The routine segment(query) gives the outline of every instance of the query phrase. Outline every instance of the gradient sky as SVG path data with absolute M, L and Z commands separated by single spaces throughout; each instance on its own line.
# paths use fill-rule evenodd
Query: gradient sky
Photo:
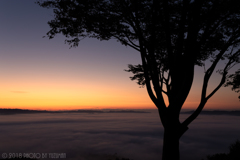
M 0 102 L 0 108 L 50 109 L 48 110 L 69 109 L 82 109 L 125 108 L 155 108 L 147 94 L 146 88 L 141 88 L 134 82 L 129 79 L 131 74 L 124 71 L 128 64 L 137 64 L 141 62 L 139 53 L 129 47 L 122 46 L 121 44 L 113 40 L 109 41 L 100 41 L 93 39 L 84 39 L 79 45 L 79 47 L 69 49 L 69 45 L 64 44 L 64 37 L 60 35 L 51 40 L 43 37 L 49 29 L 47 21 L 53 19 L 53 13 L 49 10 L 40 7 L 31 0 L 1 0 L 0 3 Z M 209 101 L 206 106 L 207 109 L 239 109 L 240 103 L 238 99 L 238 94 L 234 92 L 229 88 L 221 88 Z M 203 68 L 196 68 L 195 79 L 192 90 L 183 108 L 194 108 L 199 104 L 200 94 L 204 71 Z M 210 91 L 219 81 L 219 76 L 215 74 L 210 84 Z

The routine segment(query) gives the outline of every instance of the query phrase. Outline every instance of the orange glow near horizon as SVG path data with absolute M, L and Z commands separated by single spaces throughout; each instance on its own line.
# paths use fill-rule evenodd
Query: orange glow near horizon
M 71 79 L 54 77 L 48 78 L 40 77 L 34 79 L 30 77 L 18 78 L 17 83 L 14 78 L 2 80 L 2 87 L 0 91 L 0 108 L 13 108 L 26 109 L 49 110 L 63 110 L 86 109 L 156 109 L 153 103 L 150 99 L 145 88 L 140 88 L 126 77 L 126 79 L 120 80 L 117 82 L 110 79 L 107 84 L 104 80 L 95 81 L 82 78 Z M 237 98 L 237 94 L 231 91 L 230 88 L 221 88 L 207 103 L 205 107 L 207 109 L 239 109 L 239 102 Z M 200 100 L 200 94 L 199 90 L 201 89 L 199 83 L 193 87 L 182 109 L 196 109 Z M 167 97 L 163 96 L 167 105 L 168 105 Z
M 14 86 L 6 81 L 4 87 L 0 90 L 1 102 L 1 108 L 12 108 L 29 109 L 52 110 L 84 109 L 103 109 L 110 108 L 114 109 L 121 108 L 130 108 L 134 109 L 149 108 L 146 106 L 150 106 L 150 108 L 154 108 L 144 89 L 140 89 L 131 91 L 126 91 L 126 89 L 120 88 L 116 88 L 108 87 L 105 85 L 95 85 L 91 83 L 83 82 L 85 83 L 76 83 L 72 82 L 66 83 L 56 82 L 55 84 L 50 82 L 46 83 L 42 83 L 37 85 L 31 82 L 25 83 L 14 84 Z
M 26 83 L 25 85 L 17 85 L 16 83 L 14 87 L 10 87 L 7 85 L 1 89 L 0 93 L 1 99 L 1 104 L 0 108 L 11 108 L 26 109 L 49 110 L 63 110 L 86 109 L 156 109 L 156 108 L 148 96 L 145 88 L 142 89 L 131 87 L 127 89 L 113 87 L 108 87 L 104 85 L 96 85 L 84 83 L 85 85 L 68 83 L 70 85 L 64 85 L 60 83 L 59 84 L 51 85 L 53 83 L 43 83 L 37 87 L 30 83 Z M 210 109 L 232 109 L 237 108 L 238 104 L 236 103 L 229 108 L 226 108 L 226 103 L 222 103 L 228 99 L 221 99 L 222 94 L 219 94 L 218 97 L 213 97 L 212 100 L 210 99 L 205 108 Z M 183 108 L 188 109 L 194 109 L 198 106 L 199 102 L 199 96 L 190 95 L 185 103 Z M 18 90 L 14 90 L 13 88 L 18 88 Z M 235 96 L 232 100 L 237 98 Z

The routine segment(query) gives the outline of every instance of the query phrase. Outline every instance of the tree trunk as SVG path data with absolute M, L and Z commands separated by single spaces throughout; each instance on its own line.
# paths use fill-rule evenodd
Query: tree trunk
M 179 148 L 179 137 L 180 139 L 177 127 L 172 129 L 166 129 L 165 127 L 164 132 L 164 138 L 163 147 L 162 160 L 178 160 L 180 159 Z

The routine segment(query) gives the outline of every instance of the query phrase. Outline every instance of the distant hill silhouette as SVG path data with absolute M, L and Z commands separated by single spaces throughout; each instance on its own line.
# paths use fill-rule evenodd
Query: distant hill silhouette
M 39 110 L 35 110 L 19 109 L 2 109 L 4 108 L 0 109 L 0 115 L 4 115 L 21 114 L 27 114 L 44 113 L 151 113 L 146 111 L 129 110 L 73 110 L 59 111 L 55 111 Z
M 110 110 L 86 110 L 82 109 L 76 110 L 67 110 L 55 111 L 41 110 L 37 110 L 19 109 L 8 109 L 0 108 L 0 115 L 4 115 L 19 114 L 26 114 L 43 113 L 150 113 L 149 111 L 139 110 L 120 110 L 116 109 Z M 240 110 L 232 111 L 217 110 L 214 110 L 210 111 L 202 111 L 202 114 L 205 115 L 227 115 L 236 116 L 240 116 Z M 182 114 L 190 114 L 194 111 L 183 111 Z
M 240 116 L 240 110 L 231 111 L 217 110 L 214 110 L 210 111 L 202 111 L 201 114 L 204 115 L 229 115 L 236 116 Z M 182 114 L 190 114 L 194 111 L 185 111 L 187 112 L 182 112 Z
M 33 110 L 19 109 L 0 109 L 0 114 L 19 114 L 34 113 L 47 113 L 50 111 L 40 110 Z

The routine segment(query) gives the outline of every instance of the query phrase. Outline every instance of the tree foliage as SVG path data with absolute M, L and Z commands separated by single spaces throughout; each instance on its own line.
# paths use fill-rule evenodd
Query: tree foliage
M 134 65 L 129 65 L 128 71 L 135 75 L 130 79 L 137 80 L 138 85 L 146 86 L 149 96 L 158 109 L 161 120 L 165 130 L 164 136 L 163 159 L 178 159 L 178 142 L 183 133 L 187 130 L 188 126 L 200 113 L 207 102 L 219 89 L 225 82 L 228 77 L 228 85 L 236 84 L 236 74 L 232 75 L 228 75 L 229 70 L 235 65 L 239 63 L 240 51 L 239 47 L 240 41 L 240 1 L 232 0 L 130 0 L 41 0 L 37 2 L 40 6 L 47 8 L 53 8 L 54 15 L 54 19 L 48 22 L 51 29 L 47 34 L 50 39 L 54 38 L 57 34 L 63 34 L 66 38 L 66 42 L 75 48 L 83 38 L 96 38 L 100 40 L 104 40 L 115 39 L 123 45 L 129 46 L 139 52 L 142 60 L 142 64 Z M 201 95 L 201 99 L 195 111 L 186 120 L 181 123 L 179 120 L 180 111 L 190 91 L 193 82 L 195 66 L 204 66 L 205 62 L 210 60 L 210 67 L 206 70 L 203 81 Z M 222 77 L 219 84 L 216 84 L 215 88 L 207 94 L 208 83 L 212 75 L 220 61 L 225 61 L 225 65 L 219 71 Z M 168 107 L 162 95 L 167 95 Z
M 222 153 L 218 154 L 210 155 L 207 156 L 207 160 L 239 160 L 240 158 L 240 142 L 238 139 L 235 143 L 230 145 L 229 148 L 229 152 L 228 154 Z
M 240 68 L 239 70 L 234 73 L 236 74 L 233 74 L 229 75 L 226 83 L 225 86 L 232 86 L 232 90 L 237 91 L 235 92 L 240 92 Z M 240 95 L 238 98 L 240 99 Z

